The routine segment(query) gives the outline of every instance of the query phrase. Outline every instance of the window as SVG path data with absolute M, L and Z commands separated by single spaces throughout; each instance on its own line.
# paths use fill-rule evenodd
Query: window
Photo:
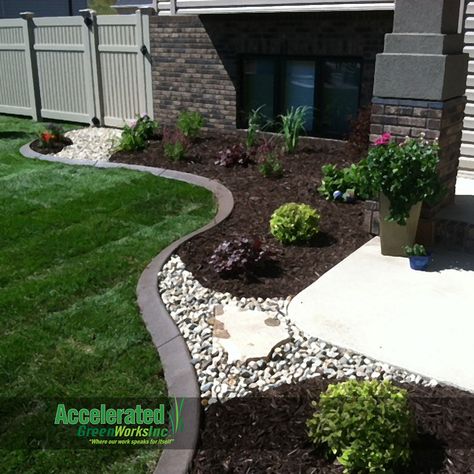
M 288 110 L 292 107 L 305 106 L 309 106 L 313 109 L 315 101 L 315 84 L 316 70 L 314 61 L 294 60 L 289 60 L 286 63 L 285 89 L 284 111 Z M 307 116 L 305 128 L 308 132 L 314 130 L 314 114 L 312 113 Z
M 243 65 L 242 101 L 241 108 L 245 117 L 254 109 L 262 106 L 262 111 L 268 120 L 274 120 L 292 107 L 309 106 L 312 111 L 306 118 L 306 132 L 311 135 L 330 137 L 344 137 L 348 133 L 351 120 L 356 117 L 359 108 L 361 71 L 361 64 L 359 60 L 342 58 L 286 58 L 266 56 L 264 57 L 244 58 Z
M 263 105 L 262 112 L 269 120 L 275 119 L 274 106 L 275 82 L 276 75 L 275 72 L 275 60 L 267 58 L 259 58 L 261 59 L 246 60 L 244 66 L 244 96 L 245 110 L 249 112 Z
M 359 106 L 359 100 L 361 67 L 359 62 L 349 61 L 325 60 L 322 66 L 322 76 L 320 114 L 321 121 L 320 126 L 321 133 L 326 136 L 345 136 L 349 130 L 351 120 L 356 117 Z

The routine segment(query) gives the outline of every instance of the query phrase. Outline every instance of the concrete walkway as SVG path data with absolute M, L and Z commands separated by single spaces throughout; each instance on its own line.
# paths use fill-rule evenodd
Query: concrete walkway
M 443 251 L 435 252 L 434 262 L 428 272 L 411 271 L 407 258 L 381 256 L 379 239 L 375 238 L 347 258 L 294 298 L 289 307 L 289 317 L 304 332 L 338 346 L 362 353 L 367 356 L 436 380 L 474 391 L 474 255 Z

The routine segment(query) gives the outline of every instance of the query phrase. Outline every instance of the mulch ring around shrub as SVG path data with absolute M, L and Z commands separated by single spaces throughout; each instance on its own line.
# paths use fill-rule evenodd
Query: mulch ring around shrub
M 164 156 L 161 141 L 152 141 L 149 147 L 141 152 L 119 152 L 112 156 L 111 161 L 161 167 L 201 175 L 221 182 L 234 194 L 235 206 L 232 215 L 223 223 L 185 243 L 177 252 L 187 267 L 204 286 L 218 291 L 229 292 L 236 296 L 257 297 L 286 297 L 298 293 L 366 242 L 370 237 L 363 225 L 363 203 L 348 204 L 329 202 L 320 196 L 317 189 L 321 181 L 321 166 L 330 163 L 346 167 L 354 161 L 349 155 L 341 142 L 314 140 L 303 140 L 294 154 L 283 156 L 281 160 L 284 168 L 284 176 L 280 179 L 263 178 L 254 162 L 247 167 L 237 166 L 229 169 L 215 164 L 220 151 L 245 140 L 242 134 L 216 134 L 205 135 L 195 143 L 185 161 L 173 162 Z M 208 263 L 214 250 L 222 241 L 241 236 L 260 237 L 277 251 L 277 265 L 269 267 L 266 272 L 250 278 L 222 279 Z M 274 210 L 288 202 L 306 203 L 316 208 L 321 214 L 320 232 L 318 238 L 311 245 L 283 246 L 272 237 L 269 231 L 269 220 Z
M 64 137 L 62 141 L 55 141 L 48 144 L 48 146 L 42 145 L 38 139 L 31 143 L 30 147 L 38 153 L 45 154 L 56 154 L 61 152 L 65 147 L 73 144 L 72 140 L 66 137 Z
M 307 435 L 306 421 L 315 411 L 310 402 L 318 399 L 321 392 L 325 390 L 330 382 L 322 379 L 313 379 L 302 383 L 282 386 L 258 395 L 210 405 L 204 415 L 198 448 L 194 458 L 192 473 L 197 474 L 247 473 L 310 474 L 341 474 L 344 469 L 333 459 L 327 459 L 324 452 L 311 443 Z M 474 395 L 446 386 L 427 388 L 417 385 L 399 385 L 408 390 L 410 406 L 415 419 L 417 434 L 412 446 L 412 460 L 410 465 L 397 470 L 395 474 L 417 474 L 428 473 L 451 474 L 466 474 L 474 472 Z

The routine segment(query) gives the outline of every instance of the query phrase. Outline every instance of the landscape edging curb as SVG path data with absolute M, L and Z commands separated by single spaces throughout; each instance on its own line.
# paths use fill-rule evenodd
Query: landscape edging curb
M 120 168 L 149 173 L 161 177 L 185 182 L 189 184 L 200 186 L 212 192 L 217 202 L 217 213 L 211 222 L 174 242 L 160 252 L 147 266 L 140 276 L 136 290 L 138 303 L 142 317 L 158 352 L 163 368 L 169 396 L 190 399 L 183 409 L 183 425 L 186 431 L 178 441 L 185 444 L 186 448 L 180 449 L 164 449 L 153 474 L 185 474 L 189 468 L 198 442 L 201 410 L 199 384 L 187 345 L 176 324 L 169 314 L 158 291 L 158 274 L 173 253 L 185 242 L 219 224 L 231 214 L 234 204 L 232 193 L 224 186 L 216 181 L 196 175 L 167 169 L 118 163 L 75 159 L 44 155 L 32 150 L 29 143 L 20 148 L 20 153 L 27 158 L 57 163 L 88 166 L 99 168 Z

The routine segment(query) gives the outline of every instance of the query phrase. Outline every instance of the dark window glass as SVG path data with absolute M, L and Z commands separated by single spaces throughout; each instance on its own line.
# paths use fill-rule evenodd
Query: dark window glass
M 361 62 L 351 59 L 327 59 L 287 58 L 286 57 L 268 57 L 246 58 L 243 62 L 243 78 L 241 104 L 244 115 L 241 123 L 246 127 L 248 114 L 254 109 L 262 107 L 261 111 L 267 120 L 277 123 L 278 116 L 287 112 L 292 107 L 307 106 L 312 110 L 307 115 L 305 126 L 306 132 L 311 135 L 339 138 L 345 138 L 350 130 L 350 123 L 357 115 L 359 107 L 361 72 Z
M 268 119 L 272 121 L 275 117 L 275 60 L 271 58 L 257 58 L 244 61 L 244 111 L 247 116 L 253 110 L 263 106 L 262 111 L 263 115 Z
M 322 76 L 320 119 L 320 133 L 324 135 L 331 136 L 344 137 L 349 132 L 351 120 L 357 116 L 359 105 L 360 82 L 361 66 L 359 62 L 343 60 L 324 60 L 322 65 L 321 78 Z
M 285 90 L 284 113 L 291 108 L 295 108 L 299 106 L 307 106 L 311 109 L 307 116 L 305 126 L 306 132 L 311 133 L 314 129 L 314 122 L 313 113 L 315 101 L 315 90 L 316 68 L 315 61 L 299 60 L 287 60 L 286 65 Z

